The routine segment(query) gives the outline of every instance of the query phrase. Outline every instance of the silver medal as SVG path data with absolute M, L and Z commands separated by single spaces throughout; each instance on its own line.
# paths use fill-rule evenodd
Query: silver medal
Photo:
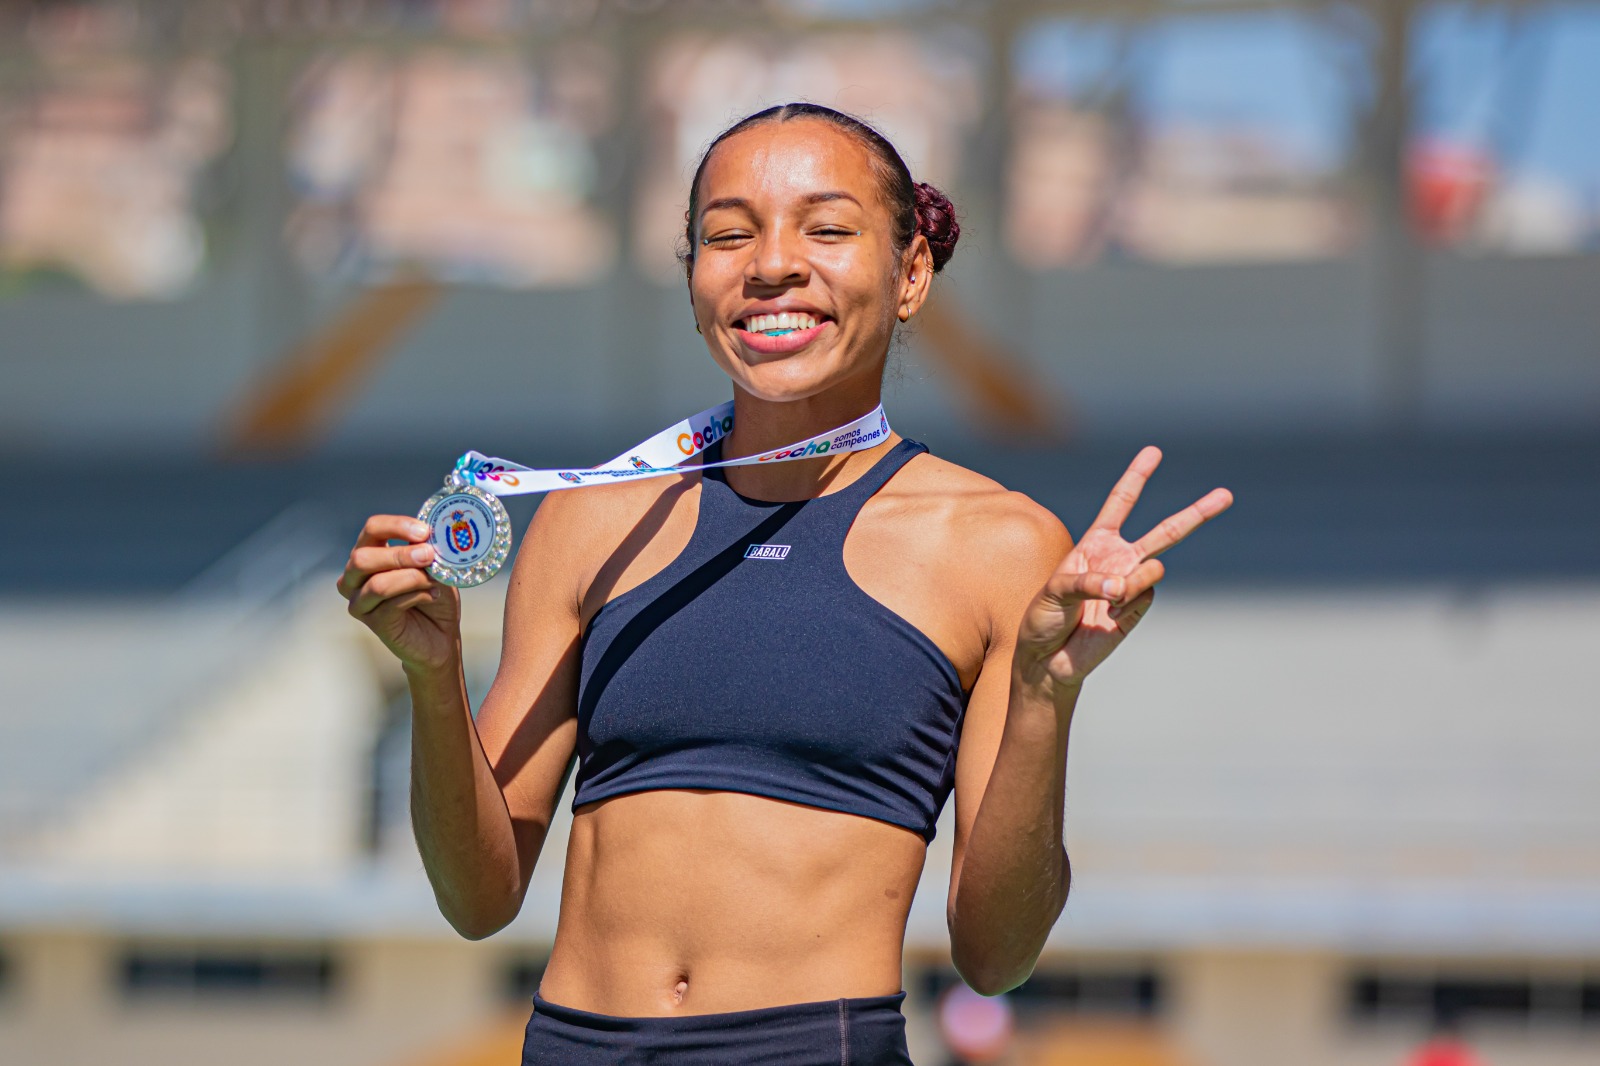
M 496 496 L 463 482 L 456 473 L 452 473 L 441 490 L 428 499 L 418 513 L 418 518 L 430 528 L 430 542 L 435 550 L 435 559 L 428 567 L 428 573 L 441 583 L 457 587 L 476 586 L 489 580 L 503 567 L 509 555 L 511 543 L 510 521 L 505 507 Z

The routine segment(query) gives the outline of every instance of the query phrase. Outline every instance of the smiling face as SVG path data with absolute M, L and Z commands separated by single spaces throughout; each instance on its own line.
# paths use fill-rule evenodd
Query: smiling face
M 772 402 L 805 400 L 849 381 L 877 390 L 895 324 L 915 314 L 925 296 L 932 263 L 925 238 L 918 234 L 901 254 L 895 254 L 890 206 L 885 204 L 869 150 L 851 135 L 822 120 L 797 119 L 764 123 L 736 134 L 715 147 L 701 177 L 689 289 L 694 313 L 713 358 L 743 391 Z

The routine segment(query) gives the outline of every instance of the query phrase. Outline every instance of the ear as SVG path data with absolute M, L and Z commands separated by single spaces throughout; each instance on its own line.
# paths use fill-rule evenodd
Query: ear
M 905 323 L 919 311 L 926 299 L 930 289 L 933 270 L 932 253 L 926 238 L 923 234 L 917 232 L 902 257 L 898 281 L 899 291 L 898 295 L 897 318 Z

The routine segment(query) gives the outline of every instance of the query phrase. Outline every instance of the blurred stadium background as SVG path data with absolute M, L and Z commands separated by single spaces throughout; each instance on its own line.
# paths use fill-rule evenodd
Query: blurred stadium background
M 365 513 L 414 509 L 466 447 L 541 463 L 584 463 L 726 393 L 692 331 L 674 255 L 689 169 L 707 138 L 734 116 L 794 97 L 844 107 L 876 121 L 965 212 L 962 248 L 891 373 L 896 427 L 1044 502 L 1079 531 L 1137 444 L 1160 442 L 1170 456 L 1137 520 L 1226 483 L 1240 504 L 1176 553 L 1161 607 L 1095 681 L 1076 726 L 1068 803 L 1076 886 L 1038 974 L 996 1016 L 952 998 L 943 910 L 949 831 L 940 832 L 912 916 L 906 978 L 914 1053 L 925 1066 L 959 1062 L 938 1021 L 941 1002 L 968 1059 L 1038 1066 L 1399 1066 L 1436 1032 L 1451 1028 L 1492 1066 L 1570 1066 L 1600 1062 L 1600 531 L 1600 2 L 1369 0 L 225 0 L 0 3 L 0 468 L 7 486 L 0 595 L 0 1064 L 451 1066 L 510 1063 L 555 922 L 564 828 L 559 824 L 519 922 L 485 943 L 460 942 L 437 915 L 409 834 L 406 701 L 398 672 L 344 615 L 330 578 Z M 485 689 L 498 652 L 501 582 L 467 594 L 471 687 Z

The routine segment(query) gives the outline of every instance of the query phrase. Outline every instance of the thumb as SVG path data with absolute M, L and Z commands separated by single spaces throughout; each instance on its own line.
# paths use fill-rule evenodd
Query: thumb
M 1122 576 L 1090 571 L 1079 573 L 1066 573 L 1057 571 L 1046 583 L 1044 590 L 1046 596 L 1059 602 L 1069 603 L 1092 599 L 1118 600 L 1126 590 L 1126 579 Z

